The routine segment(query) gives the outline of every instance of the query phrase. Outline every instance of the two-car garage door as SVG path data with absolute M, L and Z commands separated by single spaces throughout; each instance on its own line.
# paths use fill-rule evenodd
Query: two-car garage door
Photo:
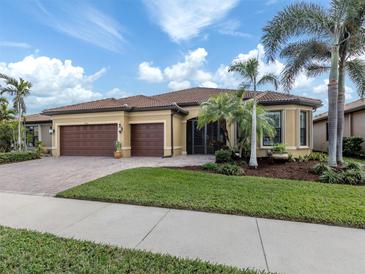
M 117 124 L 99 124 L 97 125 L 82 125 L 62 126 L 60 130 L 60 149 L 61 155 L 68 156 L 113 156 L 114 149 L 117 138 Z
M 61 155 L 74 156 L 113 156 L 115 142 L 118 136 L 117 129 L 117 124 L 100 124 L 96 125 L 83 125 L 61 126 L 60 131 L 60 149 Z M 132 156 L 163 156 L 164 140 L 164 127 L 163 123 L 153 123 L 149 124 L 131 124 L 131 152 Z

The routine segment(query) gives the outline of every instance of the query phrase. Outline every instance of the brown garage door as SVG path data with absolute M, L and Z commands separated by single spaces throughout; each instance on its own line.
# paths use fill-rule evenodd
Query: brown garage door
M 60 136 L 60 143 L 61 155 L 74 156 L 113 156 L 115 142 L 117 139 L 117 124 L 102 124 L 100 125 L 86 125 L 64 126 L 61 127 Z
M 131 125 L 131 152 L 132 156 L 163 156 L 164 142 L 164 127 L 163 123 L 152 123 L 150 124 L 135 124 Z

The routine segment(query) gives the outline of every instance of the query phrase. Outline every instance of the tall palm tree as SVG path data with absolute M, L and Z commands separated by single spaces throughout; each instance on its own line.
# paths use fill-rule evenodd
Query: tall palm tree
M 251 58 L 246 61 L 242 62 L 238 62 L 230 66 L 229 71 L 232 72 L 238 72 L 243 78 L 243 86 L 247 87 L 251 87 L 253 90 L 253 103 L 252 107 L 251 142 L 250 141 L 251 148 L 249 166 L 256 169 L 258 165 L 256 152 L 257 146 L 257 117 L 256 113 L 257 99 L 257 87 L 261 85 L 265 85 L 269 83 L 273 84 L 277 91 L 278 83 L 276 75 L 270 73 L 262 76 L 259 79 L 259 63 L 257 58 Z
M 253 100 L 248 100 L 242 104 L 242 106 L 235 115 L 238 127 L 238 144 L 240 155 L 242 155 L 242 150 L 247 147 L 247 151 L 251 142 L 252 122 L 252 118 Z M 272 139 L 275 136 L 276 132 L 274 125 L 274 122 L 270 115 L 265 111 L 264 107 L 257 103 L 256 109 L 257 125 L 256 133 L 259 139 L 263 136 L 267 136 Z M 250 155 L 246 155 L 247 158 Z
M 6 98 L 2 97 L 0 97 L 0 122 L 3 121 L 13 120 L 15 117 L 15 113 L 16 113 L 14 109 L 9 109 L 8 106 L 8 101 Z
M 0 74 L 0 78 L 5 80 L 6 85 L 0 89 L 0 94 L 8 93 L 9 95 L 14 96 L 13 99 L 14 109 L 15 107 L 18 117 L 18 150 L 21 150 L 22 144 L 21 128 L 22 124 L 22 117 L 23 113 L 26 113 L 26 106 L 24 98 L 30 94 L 30 90 L 33 84 L 21 78 L 17 79 L 10 77 L 4 74 Z
M 262 41 L 264 45 L 269 62 L 274 60 L 274 56 L 291 38 L 307 36 L 324 38 L 329 41 L 331 56 L 329 73 L 328 96 L 328 131 L 329 135 L 328 150 L 329 158 L 328 156 L 329 165 L 333 166 L 337 165 L 336 157 L 337 141 L 337 118 L 338 88 L 340 57 L 340 45 L 349 39 L 351 27 L 356 28 L 364 23 L 358 18 L 365 5 L 364 0 L 331 0 L 331 7 L 327 10 L 316 4 L 300 3 L 291 5 L 282 11 L 270 21 L 264 29 L 264 35 Z
M 345 76 L 348 75 L 357 88 L 358 95 L 362 97 L 365 95 L 365 61 L 358 57 L 365 51 L 365 44 L 361 41 L 365 41 L 365 34 L 359 33 L 362 39 L 353 36 L 340 46 L 339 74 L 338 89 L 338 108 L 337 141 L 337 162 L 343 163 L 343 150 L 342 146 L 343 142 L 344 118 L 345 92 Z M 331 54 L 329 45 L 324 41 L 313 39 L 296 43 L 292 43 L 286 47 L 281 52 L 281 57 L 286 58 L 287 62 L 282 74 L 282 83 L 286 90 L 290 90 L 293 86 L 295 77 L 302 71 L 305 70 L 308 76 L 316 76 L 328 72 L 330 67 L 329 63 Z

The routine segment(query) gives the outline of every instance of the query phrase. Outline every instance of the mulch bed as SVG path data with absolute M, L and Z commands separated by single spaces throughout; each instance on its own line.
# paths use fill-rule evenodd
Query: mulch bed
M 312 170 L 313 166 L 320 162 L 316 161 L 298 162 L 274 162 L 269 159 L 258 159 L 258 165 L 259 165 L 257 169 L 251 169 L 247 167 L 243 167 L 246 176 L 255 176 L 275 178 L 286 179 L 298 180 L 315 181 L 319 181 L 319 176 L 313 173 L 312 174 Z M 184 167 L 174 167 L 180 169 L 204 172 L 215 173 L 212 171 L 203 170 L 201 166 L 188 166 Z

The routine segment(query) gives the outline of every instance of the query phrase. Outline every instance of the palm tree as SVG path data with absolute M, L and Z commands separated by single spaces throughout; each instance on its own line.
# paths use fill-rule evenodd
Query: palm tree
M 243 104 L 244 106 L 240 109 L 239 113 L 235 114 L 238 126 L 238 142 L 240 155 L 242 155 L 242 151 L 244 147 L 250 148 L 247 146 L 251 143 L 252 122 L 252 118 L 253 100 L 249 100 Z M 257 125 L 256 133 L 259 138 L 263 136 L 267 136 L 271 138 L 275 136 L 276 132 L 273 119 L 267 114 L 269 113 L 265 111 L 264 107 L 257 103 L 256 109 Z
M 198 123 L 197 125 L 199 129 L 203 128 L 205 124 L 209 123 L 220 122 L 226 126 L 223 129 L 225 138 L 227 141 L 230 148 L 233 149 L 233 145 L 230 140 L 227 128 L 236 120 L 234 115 L 238 108 L 240 104 L 240 100 L 236 96 L 232 96 L 232 94 L 224 93 L 219 94 L 211 97 L 205 102 L 201 104 L 201 110 L 198 116 Z
M 343 163 L 343 150 L 342 146 L 343 142 L 345 94 L 345 76 L 348 75 L 357 88 L 358 95 L 363 97 L 365 93 L 365 62 L 359 56 L 365 49 L 365 44 L 360 40 L 365 41 L 365 34 L 358 34 L 363 36 L 361 40 L 353 36 L 340 46 L 339 74 L 338 89 L 338 108 L 337 141 L 337 163 Z M 293 86 L 295 77 L 304 69 L 308 76 L 316 76 L 326 72 L 330 69 L 329 63 L 331 54 L 329 45 L 324 41 L 313 39 L 296 43 L 292 43 L 283 49 L 280 56 L 287 59 L 287 63 L 282 73 L 282 83 L 286 90 L 290 90 Z
M 0 97 L 0 122 L 3 121 L 13 120 L 15 117 L 14 118 L 15 113 L 16 113 L 14 109 L 9 109 L 8 106 L 8 101 L 6 98 L 2 97 Z
M 286 44 L 289 39 L 300 36 L 320 37 L 328 40 L 330 44 L 330 68 L 328 90 L 328 131 L 329 135 L 328 150 L 328 156 L 329 165 L 333 166 L 337 165 L 336 157 L 337 139 L 337 116 L 338 88 L 340 57 L 340 45 L 350 38 L 351 33 L 349 32 L 352 28 L 356 29 L 364 23 L 360 20 L 365 4 L 363 0 L 331 0 L 331 9 L 327 10 L 316 4 L 300 3 L 291 5 L 272 19 L 264 29 L 264 35 L 262 39 L 266 52 L 269 61 L 272 61 L 277 52 Z
M 229 71 L 232 72 L 236 72 L 240 73 L 244 81 L 242 86 L 253 88 L 253 103 L 252 107 L 251 142 L 250 141 L 251 148 L 249 166 L 255 168 L 258 166 L 257 159 L 256 151 L 257 145 L 257 117 L 256 113 L 257 99 L 257 87 L 264 84 L 272 83 L 277 91 L 278 85 L 277 77 L 273 74 L 268 74 L 264 75 L 259 78 L 259 63 L 257 58 L 251 58 L 246 61 L 242 62 L 238 62 L 230 66 Z
M 14 96 L 13 101 L 14 107 L 16 110 L 18 117 L 18 149 L 21 150 L 22 142 L 21 131 L 22 121 L 22 117 L 23 113 L 26 113 L 26 107 L 25 103 L 24 98 L 30 94 L 30 90 L 32 86 L 31 83 L 21 78 L 19 80 L 0 73 L 0 78 L 5 79 L 6 86 L 0 89 L 0 94 L 8 93 L 9 95 Z

